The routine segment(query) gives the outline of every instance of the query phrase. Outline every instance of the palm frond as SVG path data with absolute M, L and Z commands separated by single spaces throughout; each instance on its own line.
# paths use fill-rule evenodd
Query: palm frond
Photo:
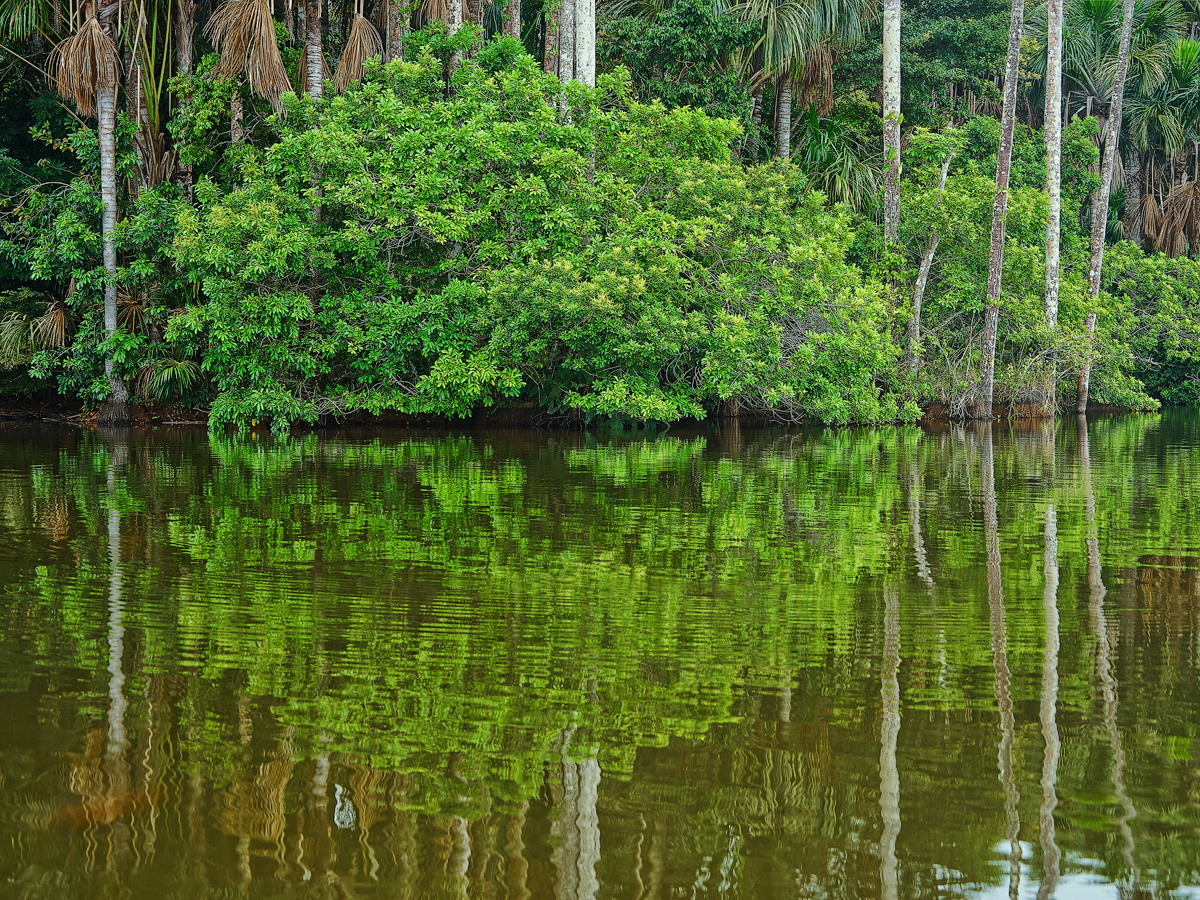
M 136 381 L 136 387 L 143 396 L 149 399 L 164 401 L 180 395 L 196 384 L 202 374 L 199 365 L 193 360 L 160 356 L 153 359 L 140 369 Z
M 66 345 L 70 316 L 69 311 L 65 303 L 61 301 L 53 301 L 47 305 L 46 311 L 40 316 L 31 321 L 31 334 L 35 343 L 44 348 L 60 348 Z
M 221 57 L 215 73 L 225 76 L 245 75 L 249 86 L 252 91 L 277 106 L 281 95 L 291 88 L 276 40 L 275 25 L 269 0 L 227 0 L 209 21 L 204 31 Z
M 1147 233 L 1153 241 L 1155 247 L 1170 256 L 1179 256 L 1186 252 L 1194 253 L 1200 249 L 1200 182 L 1191 181 L 1178 186 L 1168 194 L 1162 205 L 1161 214 L 1154 223 L 1155 227 L 1151 234 L 1150 221 L 1147 222 Z
M 333 81 L 334 88 L 339 93 L 343 93 L 352 81 L 361 81 L 364 75 L 364 64 L 368 59 L 382 55 L 383 43 L 379 33 L 363 15 L 356 13 L 353 19 L 348 38 Z
M 34 347 L 32 331 L 32 317 L 15 311 L 0 319 L 0 367 L 11 368 L 27 362 Z
M 118 83 L 119 67 L 118 49 L 115 43 L 104 30 L 93 12 L 76 32 L 59 43 L 52 52 L 49 63 L 54 89 L 62 96 L 72 101 L 83 116 L 96 116 L 97 95 L 109 90 L 115 90 Z

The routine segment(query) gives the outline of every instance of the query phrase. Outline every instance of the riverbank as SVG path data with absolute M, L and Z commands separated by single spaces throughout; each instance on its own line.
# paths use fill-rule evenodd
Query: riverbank
M 554 414 L 531 403 L 480 410 L 469 416 L 414 415 L 396 411 L 375 414 L 356 412 L 341 416 L 325 416 L 309 427 L 325 429 L 372 427 L 452 427 L 547 428 L 565 430 L 585 429 L 590 425 L 581 414 Z M 65 422 L 85 427 L 97 427 L 98 410 L 86 410 L 78 399 L 58 397 L 42 397 L 25 399 L 0 398 L 0 420 Z M 147 403 L 129 405 L 134 427 L 208 426 L 209 409 Z M 1075 415 L 1070 407 L 1060 408 L 1056 417 L 1029 407 L 996 406 L 995 421 L 1038 423 Z M 688 419 L 678 423 L 696 425 L 733 422 L 756 426 L 784 425 L 761 414 L 713 414 L 703 419 Z M 933 426 L 965 421 L 952 415 L 944 405 L 932 404 L 924 408 L 917 424 Z M 1089 414 L 1109 414 L 1138 411 L 1111 404 L 1094 404 L 1089 405 Z M 796 424 L 823 426 L 820 422 L 810 421 Z M 594 420 L 596 424 L 612 420 Z

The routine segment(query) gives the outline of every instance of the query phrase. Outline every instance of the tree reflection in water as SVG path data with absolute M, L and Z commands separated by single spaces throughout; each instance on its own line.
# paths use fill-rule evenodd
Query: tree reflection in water
M 1142 892 L 1200 880 L 1193 850 L 1200 823 L 1187 723 L 1200 719 L 1195 554 L 1200 528 L 1188 498 L 1200 493 L 1200 438 L 1186 421 L 1133 418 L 1081 423 L 1079 460 L 1052 477 L 1053 431 L 1012 427 L 727 434 L 724 445 L 703 434 L 606 443 L 587 436 L 301 436 L 284 443 L 136 433 L 117 439 L 60 432 L 12 441 L 0 431 L 0 705 L 13 726 L 1 737 L 0 830 L 0 878 L 24 896 L 92 897 L 114 892 L 223 897 L 324 896 L 578 898 L 699 896 L 960 897 L 1020 887 L 1020 809 L 1037 816 L 1042 899 L 1076 878 L 1110 878 Z M 1121 637 L 1105 610 L 1103 558 L 1126 573 Z M 1116 816 L 1096 816 L 1095 796 L 1116 796 Z

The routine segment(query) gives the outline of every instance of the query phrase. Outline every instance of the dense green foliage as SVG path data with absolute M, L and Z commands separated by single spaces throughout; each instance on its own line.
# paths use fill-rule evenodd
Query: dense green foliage
M 499 34 L 497 6 L 451 37 L 438 21 L 406 35 L 404 60 L 368 60 L 363 79 L 318 100 L 285 92 L 278 109 L 229 72 L 198 31 L 196 70 L 169 79 L 168 177 L 147 175 L 147 131 L 131 110 L 118 117 L 117 334 L 103 327 L 98 138 L 89 123 L 73 119 L 31 80 L 13 81 L 0 98 L 1 125 L 22 135 L 0 159 L 0 388 L 11 395 L 54 390 L 96 408 L 110 395 L 105 359 L 143 401 L 203 408 L 214 424 L 268 421 L 277 428 L 362 412 L 464 417 L 514 405 L 572 423 L 602 418 L 665 422 L 730 413 L 835 423 L 911 420 L 928 406 L 963 415 L 977 389 L 999 124 L 995 118 L 1008 12 L 990 0 L 910 3 L 903 32 L 904 145 L 899 253 L 885 253 L 879 219 L 879 43 L 873 10 L 851 0 L 827 8 L 863 27 L 788 37 L 793 5 L 768 22 L 744 5 L 679 2 L 604 4 L 597 39 L 601 76 L 595 89 L 545 73 L 541 6 L 526 6 L 522 42 Z M 1044 412 L 1050 398 L 1071 402 L 1079 369 L 1091 361 L 1093 401 L 1139 408 L 1196 400 L 1198 312 L 1184 187 L 1168 192 L 1188 163 L 1193 49 L 1180 32 L 1188 16 L 1176 8 L 1139 11 L 1125 196 L 1142 183 L 1139 218 L 1114 208 L 1099 307 L 1086 298 L 1087 235 L 1115 7 L 1068 3 L 1070 120 L 1064 139 L 1061 322 L 1047 328 L 1043 308 L 1047 163 L 1039 123 L 1045 27 L 1029 21 L 1007 223 L 996 399 L 1021 413 Z M 916 275 L 933 234 L 939 239 L 924 296 L 917 365 L 903 360 Z M 299 88 L 302 48 L 278 19 L 273 23 L 287 80 Z M 773 161 L 785 104 L 791 119 L 790 163 Z M 349 47 L 345 22 L 328 33 L 335 49 Z M 936 189 L 945 156 L 952 156 L 944 193 Z M 1095 307 L 1097 332 L 1084 327 Z

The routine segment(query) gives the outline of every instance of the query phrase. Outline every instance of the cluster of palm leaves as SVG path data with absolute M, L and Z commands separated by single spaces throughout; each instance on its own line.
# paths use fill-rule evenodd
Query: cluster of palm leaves
M 1124 165 L 1114 171 L 1114 186 L 1123 189 L 1124 215 L 1114 216 L 1110 236 L 1127 238 L 1172 255 L 1200 251 L 1200 72 L 1200 10 L 1179 0 L 1158 0 L 1136 4 L 1124 111 L 1120 125 L 1120 152 Z M 1069 117 L 1096 116 L 1103 140 L 1110 125 L 1107 119 L 1118 50 L 1121 4 L 1115 0 L 1074 0 L 1065 4 L 1063 85 L 1064 113 Z M 1045 17 L 1034 16 L 1030 35 L 1039 46 L 1045 47 Z M 1034 74 L 1045 75 L 1045 56 L 1032 59 Z M 1033 84 L 1031 101 L 1041 101 L 1040 81 Z

